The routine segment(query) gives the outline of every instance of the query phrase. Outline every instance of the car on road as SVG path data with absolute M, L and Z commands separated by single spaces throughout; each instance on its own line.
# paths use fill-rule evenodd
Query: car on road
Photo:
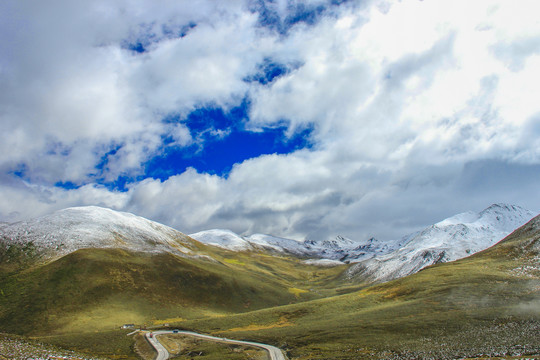
M 180 331 L 178 329 L 174 329 L 173 332 L 173 333 L 177 333 Z

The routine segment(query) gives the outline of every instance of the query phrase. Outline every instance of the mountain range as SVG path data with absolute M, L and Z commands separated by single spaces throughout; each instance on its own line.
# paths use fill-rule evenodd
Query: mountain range
M 211 230 L 189 235 L 141 217 L 98 207 L 68 208 L 40 218 L 0 226 L 0 331 L 33 336 L 43 341 L 89 353 L 137 358 L 131 341 L 117 327 L 127 323 L 161 327 L 165 325 L 223 336 L 260 341 L 280 347 L 292 358 L 304 359 L 413 358 L 452 358 L 540 353 L 537 334 L 540 327 L 540 216 L 523 225 L 535 214 L 518 206 L 495 204 L 478 213 L 470 212 L 456 215 L 417 232 L 389 242 L 370 239 L 358 242 L 342 237 L 318 241 L 309 240 L 300 241 L 259 234 L 243 237 L 226 230 Z
M 75 329 L 99 329 L 127 322 L 150 323 L 157 318 L 190 318 L 210 314 L 229 314 L 292 303 L 334 294 L 350 282 L 340 275 L 345 268 L 321 269 L 293 257 L 269 256 L 265 253 L 243 253 L 203 244 L 174 229 L 132 214 L 91 206 L 64 209 L 40 218 L 0 226 L 0 329 L 16 333 L 33 333 L 44 331 L 66 332 Z
M 471 211 L 455 215 L 423 229 L 395 240 L 382 241 L 372 238 L 362 241 L 355 241 L 341 236 L 319 241 L 307 239 L 302 241 L 260 234 L 243 237 L 229 230 L 214 229 L 186 235 L 172 228 L 132 214 L 94 206 L 69 208 L 38 218 L 16 223 L 0 225 L 0 236 L 7 244 L 22 247 L 31 245 L 35 257 L 44 258 L 59 257 L 83 248 L 120 248 L 133 251 L 152 252 L 166 252 L 185 257 L 212 257 L 198 249 L 198 242 L 231 251 L 259 251 L 282 254 L 288 254 L 308 259 L 310 264 L 332 266 L 344 263 L 354 263 L 347 271 L 347 276 L 372 281 L 385 281 L 415 273 L 429 265 L 456 260 L 488 248 L 533 217 L 534 213 L 518 206 L 505 204 L 494 204 L 477 213 Z
M 477 213 L 471 211 L 455 215 L 419 231 L 395 240 L 382 241 L 372 238 L 357 242 L 341 236 L 331 239 L 319 241 L 310 240 L 298 241 L 259 234 L 243 237 L 236 234 L 229 230 L 216 229 L 190 234 L 190 237 L 206 244 L 217 246 L 236 251 L 263 249 L 303 256 L 337 261 L 326 264 L 351 263 L 358 263 L 349 268 L 348 275 L 364 278 L 374 281 L 385 281 L 414 273 L 430 265 L 459 259 L 488 248 L 531 219 L 536 214 L 519 206 L 504 204 L 494 204 Z

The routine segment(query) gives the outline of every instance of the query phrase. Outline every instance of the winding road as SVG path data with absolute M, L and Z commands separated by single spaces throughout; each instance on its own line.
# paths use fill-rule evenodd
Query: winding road
M 149 333 L 146 333 L 145 335 L 150 344 L 153 346 L 158 353 L 156 360 L 166 360 L 169 358 L 169 354 L 165 347 L 157 340 L 156 336 L 158 332 Z
M 178 331 L 176 334 L 191 336 L 213 341 L 234 344 L 252 346 L 264 349 L 270 354 L 270 360 L 287 360 L 287 359 L 281 350 L 275 346 L 254 342 L 234 340 L 206 335 L 196 333 L 187 331 Z M 173 331 L 160 330 L 149 333 L 145 335 L 151 345 L 155 348 L 158 353 L 156 360 L 167 360 L 169 357 L 169 353 L 157 338 L 158 335 L 175 333 Z M 151 337 L 150 334 L 154 334 Z

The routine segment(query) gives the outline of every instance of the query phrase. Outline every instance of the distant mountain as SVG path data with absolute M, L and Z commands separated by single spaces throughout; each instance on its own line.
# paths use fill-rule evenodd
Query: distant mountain
M 340 236 L 335 237 L 337 238 L 319 241 L 307 240 L 302 243 L 308 251 L 312 255 L 326 259 L 337 260 L 348 263 L 363 261 L 378 256 L 386 254 L 402 246 L 403 240 L 393 241 L 382 241 L 372 237 L 364 241 L 356 242 L 350 239 Z
M 172 228 L 132 214 L 93 206 L 64 209 L 49 215 L 27 221 L 0 225 L 0 242 L 5 248 L 0 255 L 5 256 L 23 253 L 38 258 L 56 258 L 84 248 L 113 248 L 155 253 L 166 252 L 185 257 L 208 256 L 208 251 L 200 251 L 201 243 L 236 252 L 243 251 L 256 251 L 275 252 L 313 259 L 323 259 L 356 264 L 349 269 L 348 276 L 370 281 L 384 281 L 414 273 L 429 265 L 459 259 L 487 248 L 533 217 L 535 213 L 517 206 L 502 204 L 495 204 L 478 213 L 470 212 L 459 214 L 417 232 L 392 241 L 382 241 L 372 238 L 362 241 L 355 241 L 341 236 L 319 241 L 309 240 L 301 241 L 260 234 L 243 237 L 229 230 L 207 230 L 188 236 Z
M 478 213 L 468 212 L 459 214 L 444 220 L 407 237 L 408 241 L 401 247 L 390 253 L 370 259 L 354 265 L 348 271 L 349 276 L 358 276 L 373 281 L 386 281 L 412 274 L 430 265 L 460 259 L 490 247 L 521 226 L 531 219 L 535 214 L 530 211 L 514 205 L 500 204 L 495 204 Z
M 216 229 L 211 230 L 203 231 L 193 234 L 188 235 L 194 239 L 205 244 L 215 246 L 234 251 L 238 251 L 251 250 L 253 249 L 252 245 L 246 240 L 230 230 Z
M 281 253 L 286 253 L 298 256 L 334 260 L 348 263 L 361 261 L 379 255 L 386 254 L 396 249 L 402 244 L 403 240 L 397 241 L 383 242 L 373 238 L 367 240 L 362 242 L 356 242 L 350 239 L 340 236 L 330 239 L 317 241 L 313 240 L 300 241 L 261 234 L 256 234 L 245 237 L 239 235 L 229 230 L 217 229 L 212 229 L 188 235 L 194 239 L 208 245 L 217 246 L 226 249 L 236 251 L 250 251 L 263 250 Z
M 205 244 L 215 246 L 234 251 L 243 251 L 264 250 L 273 252 L 286 253 L 301 256 L 317 256 L 316 252 L 311 250 L 304 242 L 261 234 L 254 234 L 248 237 L 244 237 L 226 229 L 211 229 L 188 235 L 192 238 Z
M 515 205 L 495 204 L 478 213 L 470 211 L 456 215 L 419 231 L 405 236 L 397 240 L 383 241 L 373 238 L 358 242 L 341 236 L 331 239 L 317 241 L 309 240 L 299 241 L 259 234 L 243 237 L 229 230 L 207 230 L 189 236 L 204 243 L 236 251 L 245 251 L 261 249 L 313 258 L 335 260 L 347 263 L 358 263 L 350 268 L 348 274 L 352 277 L 357 276 L 372 281 L 384 281 L 412 274 L 427 266 L 437 263 L 451 261 L 462 258 L 488 248 L 533 217 L 535 213 Z

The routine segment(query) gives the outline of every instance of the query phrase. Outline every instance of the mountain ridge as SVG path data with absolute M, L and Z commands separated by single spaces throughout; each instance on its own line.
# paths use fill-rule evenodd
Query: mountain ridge
M 310 240 L 299 241 L 258 234 L 259 239 L 256 243 L 251 240 L 253 236 L 243 237 L 228 230 L 211 230 L 190 234 L 191 237 L 204 243 L 234 250 L 248 250 L 260 247 L 284 253 L 291 253 L 297 255 L 344 262 L 353 264 L 348 273 L 350 277 L 358 277 L 373 281 L 385 281 L 411 274 L 436 263 L 452 261 L 468 256 L 491 246 L 531 219 L 535 214 L 531 211 L 515 205 L 496 203 L 479 212 L 470 211 L 454 215 L 416 232 L 404 236 L 396 240 L 381 241 L 373 237 L 363 241 L 357 242 L 339 235 L 335 238 L 318 241 Z M 235 248 L 228 245 L 232 237 L 235 242 Z
M 414 234 L 406 244 L 393 252 L 380 257 L 375 257 L 364 262 L 353 265 L 348 271 L 349 276 L 358 276 L 371 281 L 386 281 L 412 274 L 430 265 L 457 260 L 479 252 L 490 247 L 533 218 L 535 213 L 515 205 L 501 204 L 494 204 L 478 213 L 471 212 L 461 213 L 441 221 Z
M 194 241 L 186 235 L 175 229 L 130 213 L 94 206 L 87 206 L 83 207 L 73 207 L 60 210 L 48 215 L 24 221 L 3 225 L 0 229 L 0 238 L 9 245 L 24 246 L 30 243 L 34 246 L 39 256 L 44 258 L 59 257 L 83 248 L 118 248 L 146 252 L 170 252 L 180 256 L 188 256 L 195 255 L 193 249 Z
M 241 236 L 229 230 L 215 229 L 188 235 L 165 225 L 132 214 L 94 206 L 67 208 L 39 218 L 0 226 L 0 237 L 7 246 L 16 245 L 43 258 L 58 257 L 82 248 L 117 248 L 147 252 L 169 252 L 179 256 L 189 257 L 208 256 L 200 254 L 200 247 L 208 245 L 231 251 L 253 251 L 286 254 L 304 258 L 330 260 L 353 264 L 347 273 L 349 278 L 356 278 L 369 281 L 384 281 L 411 274 L 435 263 L 456 260 L 488 248 L 533 217 L 534 213 L 518 206 L 499 203 L 492 205 L 477 213 L 471 211 L 458 214 L 438 222 L 419 231 L 391 241 L 381 241 L 373 237 L 359 242 L 341 236 L 331 239 L 317 241 L 308 239 L 301 241 L 261 234 Z M 323 266 L 327 263 L 313 261 Z M 23 248 L 30 245 L 32 249 Z

